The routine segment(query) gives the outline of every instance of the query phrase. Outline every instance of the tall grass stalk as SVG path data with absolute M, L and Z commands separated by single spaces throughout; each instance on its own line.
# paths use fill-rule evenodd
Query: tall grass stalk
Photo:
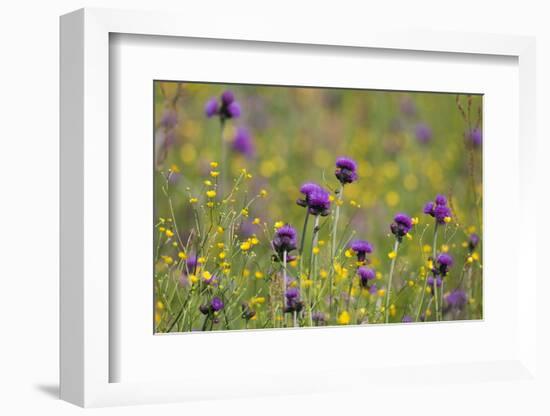
M 389 323 L 389 305 L 391 293 L 392 283 L 393 274 L 397 257 L 397 254 L 399 246 L 399 240 L 396 238 L 394 245 L 393 251 L 395 255 L 392 259 L 390 267 L 387 292 L 386 294 L 385 311 L 384 309 L 385 317 L 385 323 Z

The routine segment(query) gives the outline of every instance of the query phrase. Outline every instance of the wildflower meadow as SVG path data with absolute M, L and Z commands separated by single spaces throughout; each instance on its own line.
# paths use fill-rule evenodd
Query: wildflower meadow
M 154 81 L 155 158 L 154 188 L 154 324 L 156 333 L 383 324 L 483 319 L 482 242 L 482 95 L 271 86 L 235 85 Z

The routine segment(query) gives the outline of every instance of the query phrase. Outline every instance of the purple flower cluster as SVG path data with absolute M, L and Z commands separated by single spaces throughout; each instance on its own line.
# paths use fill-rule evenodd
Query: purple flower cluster
M 232 146 L 233 150 L 244 155 L 249 158 L 255 155 L 255 149 L 253 141 L 251 136 L 249 132 L 246 128 L 241 127 L 237 129 L 237 130 L 235 135 L 233 139 Z
M 358 261 L 363 262 L 366 260 L 366 254 L 368 254 L 372 253 L 373 249 L 372 245 L 367 241 L 363 240 L 355 240 L 350 243 L 348 247 L 352 249 L 357 255 Z
M 468 248 L 471 254 L 473 252 L 479 243 L 479 236 L 475 233 L 473 233 L 469 235 L 468 242 Z
M 400 243 L 403 237 L 412 229 L 412 219 L 407 215 L 403 213 L 397 213 L 394 218 L 394 222 L 390 226 L 391 231 L 395 236 Z
M 427 124 L 423 123 L 419 123 L 415 128 L 415 134 L 416 138 L 420 143 L 425 144 L 431 141 L 433 135 L 431 129 Z
M 217 297 L 213 297 L 209 304 L 203 304 L 199 306 L 199 309 L 202 314 L 207 315 L 211 313 L 217 312 L 223 309 L 224 307 L 224 303 L 222 299 L 216 296 Z
M 459 310 L 463 308 L 466 304 L 468 300 L 466 293 L 463 290 L 457 289 L 445 296 L 445 300 L 449 308 L 457 309 Z
M 362 266 L 357 269 L 357 273 L 359 277 L 361 286 L 362 288 L 370 290 L 372 280 L 374 280 L 376 276 L 374 269 Z
M 339 157 L 336 162 L 336 166 L 335 175 L 342 185 L 349 184 L 354 182 L 358 179 L 357 170 L 357 165 L 355 161 L 349 158 L 345 157 Z
M 481 146 L 482 142 L 482 133 L 481 129 L 477 128 L 473 128 L 466 136 L 467 139 L 472 146 L 477 147 Z
M 448 206 L 446 197 L 442 195 L 436 195 L 435 201 L 431 201 L 427 203 L 424 207 L 423 212 L 428 215 L 433 216 L 438 224 L 445 224 L 447 218 L 451 218 L 452 215 L 451 210 Z
M 218 115 L 223 123 L 226 119 L 237 118 L 241 115 L 241 109 L 239 103 L 235 100 L 234 93 L 228 89 L 227 91 L 223 92 L 220 98 L 220 102 L 216 97 L 212 98 L 206 103 L 205 108 L 205 113 L 208 118 Z
M 442 287 L 443 278 L 448 274 L 450 267 L 454 264 L 453 258 L 450 254 L 446 253 L 442 253 L 437 256 L 434 266 L 431 271 L 432 275 L 427 278 L 427 283 L 432 289 L 432 293 L 433 295 L 433 290 L 434 282 L 438 287 Z
M 272 245 L 278 256 L 278 260 L 282 260 L 284 256 L 284 252 L 289 253 L 297 248 L 297 234 L 295 229 L 291 225 L 287 224 L 276 230 L 275 235 L 272 241 Z M 286 259 L 290 261 L 292 259 L 288 258 Z
M 304 196 L 304 198 L 299 199 L 295 202 L 302 207 L 307 207 L 309 213 L 313 215 L 318 215 L 325 216 L 329 214 L 330 210 L 330 194 L 320 186 L 314 183 L 306 183 L 301 186 L 300 191 Z
M 291 287 L 286 290 L 285 294 L 286 302 L 286 306 L 284 312 L 287 313 L 295 312 L 299 312 L 304 308 L 304 303 L 300 299 L 300 293 L 298 289 L 293 287 Z

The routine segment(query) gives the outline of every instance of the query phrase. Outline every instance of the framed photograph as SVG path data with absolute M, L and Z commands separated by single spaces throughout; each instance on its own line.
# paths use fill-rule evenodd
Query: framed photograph
M 362 31 L 326 37 L 321 27 L 308 33 L 255 28 L 244 38 L 223 25 L 207 30 L 196 21 L 182 27 L 177 15 L 86 9 L 61 17 L 61 397 L 82 407 L 280 394 L 298 394 L 369 390 L 370 394 L 397 394 L 432 384 L 461 383 L 463 389 L 475 389 L 479 383 L 536 383 L 536 271 L 527 242 L 535 240 L 534 218 L 525 214 L 533 202 L 530 179 L 534 168 L 534 39 L 476 34 Z M 512 218 L 522 218 L 517 227 L 502 226 Z M 516 255 L 501 259 L 514 241 Z M 521 263 L 521 283 L 532 290 L 517 290 Z M 440 400 L 453 396 L 442 387 Z

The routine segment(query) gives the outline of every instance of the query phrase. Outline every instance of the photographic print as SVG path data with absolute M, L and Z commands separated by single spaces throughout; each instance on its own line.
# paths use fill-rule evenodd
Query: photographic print
M 483 96 L 473 94 L 389 91 L 330 88 L 154 81 L 154 127 L 154 307 L 154 333 L 246 330 L 476 320 L 483 319 L 482 239 L 482 146 Z

